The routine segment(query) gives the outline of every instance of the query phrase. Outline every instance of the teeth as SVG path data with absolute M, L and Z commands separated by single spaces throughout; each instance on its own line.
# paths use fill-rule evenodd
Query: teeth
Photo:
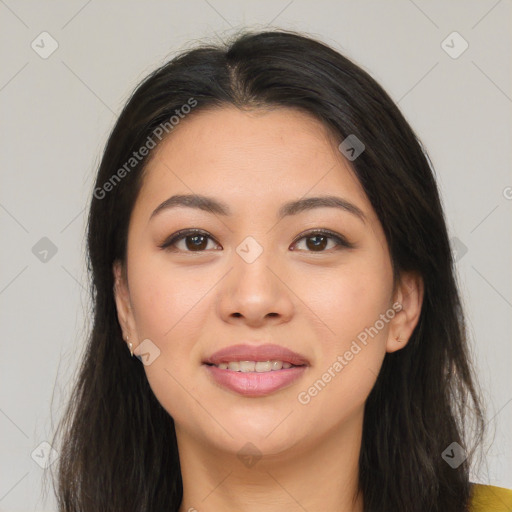
M 240 361 L 239 365 L 240 367 L 240 371 L 245 373 L 246 372 L 254 372 L 256 364 L 255 362 L 251 361 Z
M 272 370 L 272 365 L 271 361 L 267 361 L 265 362 L 258 362 L 255 364 L 255 368 L 256 372 L 267 372 Z
M 235 361 L 227 363 L 220 363 L 217 367 L 224 370 L 240 371 L 245 373 L 250 372 L 256 372 L 261 373 L 291 368 L 293 366 L 292 363 L 275 360 L 267 361 Z

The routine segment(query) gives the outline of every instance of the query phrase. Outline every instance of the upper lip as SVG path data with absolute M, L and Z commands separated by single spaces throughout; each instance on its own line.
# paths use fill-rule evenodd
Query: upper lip
M 309 364 L 308 360 L 303 356 L 291 350 L 279 345 L 271 344 L 255 345 L 239 344 L 226 347 L 217 351 L 205 359 L 202 363 L 217 365 L 221 363 L 225 363 L 237 361 L 263 361 L 276 360 L 289 363 L 298 366 Z

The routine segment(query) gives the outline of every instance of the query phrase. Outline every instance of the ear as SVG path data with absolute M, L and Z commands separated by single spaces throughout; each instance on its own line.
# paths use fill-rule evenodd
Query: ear
M 133 312 L 131 305 L 126 273 L 126 269 L 125 268 L 120 260 L 116 260 L 113 265 L 114 281 L 114 295 L 116 304 L 118 319 L 123 332 L 123 339 L 129 338 L 136 347 L 137 334 Z
M 393 308 L 397 312 L 394 317 L 390 322 L 390 326 L 386 348 L 386 352 L 394 352 L 404 347 L 409 340 L 419 320 L 423 303 L 424 285 L 422 277 L 417 272 L 404 272 L 400 277 L 394 296 Z

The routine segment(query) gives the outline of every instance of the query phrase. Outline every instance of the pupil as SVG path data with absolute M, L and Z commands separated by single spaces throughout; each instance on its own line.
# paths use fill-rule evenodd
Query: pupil
M 312 248 L 316 249 L 321 248 L 321 249 L 325 248 L 326 244 L 326 237 L 324 236 L 320 236 L 316 235 L 318 236 L 313 236 L 308 238 L 308 243 L 307 241 L 308 248 Z M 315 239 L 318 241 L 310 245 L 309 241 Z M 318 239 L 322 239 L 321 243 L 320 241 L 319 243 Z
M 195 235 L 187 237 L 187 243 L 189 240 L 193 240 L 193 241 L 191 246 L 188 242 L 187 244 L 187 248 L 192 250 L 197 249 L 204 249 L 206 244 L 204 243 L 204 239 L 207 238 L 203 235 Z M 203 239 L 202 241 L 199 239 Z

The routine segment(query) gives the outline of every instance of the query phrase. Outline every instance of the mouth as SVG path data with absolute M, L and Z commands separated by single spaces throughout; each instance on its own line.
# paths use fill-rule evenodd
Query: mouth
M 210 366 L 214 366 L 219 369 L 245 373 L 264 373 L 303 366 L 307 365 L 295 365 L 286 361 L 274 360 L 269 360 L 265 361 L 237 361 L 223 362 L 216 365 L 214 364 L 204 363 Z
M 218 351 L 203 361 L 203 364 L 213 382 L 223 388 L 244 396 L 250 396 L 255 397 L 267 395 L 290 386 L 303 375 L 309 364 L 305 357 L 281 346 L 269 345 L 252 346 L 248 345 L 235 345 Z
M 241 344 L 226 347 L 217 351 L 204 359 L 202 364 L 212 365 L 226 369 L 230 369 L 234 371 L 267 371 L 278 370 L 295 366 L 309 365 L 309 361 L 304 356 L 282 346 L 271 344 L 253 345 Z M 244 363 L 237 368 L 236 364 Z

